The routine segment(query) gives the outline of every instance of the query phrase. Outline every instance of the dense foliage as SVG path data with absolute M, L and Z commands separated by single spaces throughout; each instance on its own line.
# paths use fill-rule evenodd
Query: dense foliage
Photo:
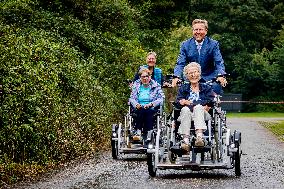
M 1 34 L 0 43 L 1 55 L 0 64 L 2 91 L 1 101 L 0 156 L 0 174 L 1 180 L 8 181 L 29 174 L 28 172 L 14 171 L 19 170 L 19 165 L 28 164 L 47 165 L 71 159 L 84 154 L 88 151 L 95 151 L 107 145 L 111 122 L 120 119 L 129 91 L 125 80 L 133 75 L 135 69 L 144 62 L 145 52 L 132 32 L 135 28 L 135 22 L 131 23 L 132 11 L 123 1 L 108 7 L 109 2 L 97 2 L 100 6 L 96 4 L 89 5 L 88 10 L 93 10 L 86 19 L 81 16 L 75 16 L 78 12 L 76 2 L 70 7 L 66 7 L 64 3 L 59 1 L 49 2 L 47 6 L 42 5 L 47 1 L 6 1 L 1 3 L 0 20 Z M 126 17 L 121 19 L 126 23 L 117 22 L 117 26 L 109 24 L 116 18 L 119 11 Z M 104 16 L 106 18 L 99 23 L 91 17 Z M 70 1 L 65 3 L 70 6 Z
M 223 1 L 207 0 L 201 1 L 161 0 L 85 0 L 7 0 L 0 2 L 0 82 L 1 88 L 0 131 L 0 186 L 39 172 L 49 166 L 72 159 L 86 153 L 107 147 L 111 123 L 119 121 L 125 110 L 129 91 L 126 80 L 132 77 L 139 65 L 144 64 L 146 53 L 151 50 L 158 52 L 158 65 L 163 68 L 164 73 L 172 73 L 181 41 L 191 36 L 190 22 L 195 18 L 206 18 L 209 22 L 209 35 L 220 42 L 227 70 L 232 75 L 226 92 L 242 93 L 245 99 L 266 100 L 283 100 L 284 60 L 284 5 L 280 0 L 244 1 Z M 269 106 L 265 105 L 247 105 L 246 111 L 267 110 L 284 111 L 283 105 Z

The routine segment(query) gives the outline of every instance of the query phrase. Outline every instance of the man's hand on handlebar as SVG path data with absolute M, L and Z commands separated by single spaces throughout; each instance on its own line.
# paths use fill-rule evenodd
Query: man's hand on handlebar
M 204 110 L 208 112 L 209 111 L 211 107 L 207 105 L 205 105 L 204 108 Z
M 221 76 L 219 77 L 217 77 L 216 81 L 220 82 L 221 86 L 224 87 L 228 84 L 228 83 L 225 77 Z

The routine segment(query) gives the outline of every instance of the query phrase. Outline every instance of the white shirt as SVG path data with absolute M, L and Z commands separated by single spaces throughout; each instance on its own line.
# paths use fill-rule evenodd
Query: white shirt
M 195 39 L 195 41 L 199 55 L 200 53 L 200 51 L 204 41 L 204 38 L 201 43 L 198 43 Z

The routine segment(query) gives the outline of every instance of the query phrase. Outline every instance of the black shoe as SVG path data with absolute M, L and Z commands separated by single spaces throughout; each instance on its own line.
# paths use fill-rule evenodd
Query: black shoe
M 173 154 L 177 154 L 178 156 L 182 156 L 183 153 L 181 147 L 180 149 L 180 145 L 175 145 L 171 147 L 170 150 Z
M 132 137 L 133 141 L 140 141 L 141 140 L 141 136 L 137 135 L 135 135 Z
M 181 146 L 182 151 L 184 155 L 188 155 L 189 154 L 190 146 L 189 144 L 182 143 Z

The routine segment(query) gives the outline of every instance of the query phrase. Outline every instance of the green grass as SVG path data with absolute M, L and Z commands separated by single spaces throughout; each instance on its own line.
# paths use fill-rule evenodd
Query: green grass
M 278 122 L 272 122 L 274 123 L 266 122 L 260 122 L 260 124 L 267 128 L 273 133 L 282 141 L 284 142 L 284 121 L 280 121 Z
M 258 112 L 256 113 L 227 113 L 227 117 L 280 117 L 284 118 L 284 113 L 272 112 L 262 112 L 258 113 Z
M 272 112 L 262 112 L 258 113 L 258 112 L 256 113 L 227 113 L 227 117 L 231 117 L 231 118 L 235 117 L 236 118 L 241 117 L 239 118 L 252 117 L 256 117 L 277 118 L 284 118 L 284 113 Z M 271 122 L 262 122 L 264 121 L 258 122 L 265 127 L 278 137 L 280 140 L 284 142 L 284 121 L 282 120 L 283 121 Z

